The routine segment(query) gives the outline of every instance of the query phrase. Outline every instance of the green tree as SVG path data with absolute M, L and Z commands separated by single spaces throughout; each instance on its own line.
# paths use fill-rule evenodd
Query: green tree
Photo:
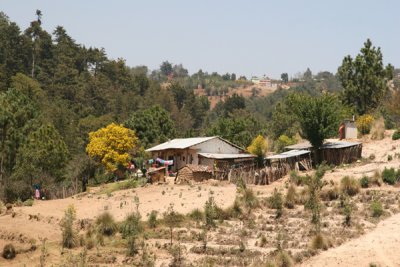
M 289 78 L 288 77 L 288 73 L 282 73 L 281 75 L 281 79 L 283 83 L 288 83 Z
M 171 63 L 167 61 L 164 61 L 160 66 L 160 70 L 162 74 L 166 76 L 170 75 L 173 71 L 173 67 Z
M 393 78 L 393 67 L 389 64 L 385 67 L 383 63 L 381 49 L 373 46 L 371 41 L 368 38 L 359 54 L 353 60 L 350 55 L 345 57 L 338 71 L 339 78 L 344 89 L 342 95 L 342 99 L 345 104 L 355 107 L 357 112 L 362 115 L 379 106 L 388 88 L 387 81 Z
M 174 125 L 170 115 L 166 110 L 159 106 L 156 105 L 149 108 L 135 112 L 130 117 L 124 124 L 128 128 L 134 130 L 142 145 L 146 147 L 155 144 L 164 142 L 174 137 L 176 133 Z

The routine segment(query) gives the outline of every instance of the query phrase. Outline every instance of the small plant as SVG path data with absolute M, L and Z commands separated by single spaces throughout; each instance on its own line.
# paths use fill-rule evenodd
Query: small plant
M 359 191 L 360 185 L 358 181 L 354 178 L 352 177 L 346 176 L 342 178 L 341 183 L 341 191 L 346 194 L 350 196 L 352 196 L 356 195 Z
M 371 155 L 370 153 L 369 159 L 371 160 L 375 160 L 376 157 L 374 153 L 372 153 Z
M 298 175 L 296 171 L 295 172 L 294 170 L 290 172 L 290 182 L 295 184 L 295 185 L 299 186 L 303 185 L 305 180 L 303 179 L 306 179 L 302 176 Z
M 184 216 L 175 211 L 172 204 L 171 203 L 168 209 L 163 215 L 163 219 L 165 224 L 170 230 L 170 244 L 172 247 L 173 234 L 173 230 L 175 227 L 179 227 L 180 225 L 184 220 Z
M 392 161 L 393 159 L 393 157 L 390 153 L 387 157 L 388 162 L 389 161 Z
M 148 223 L 149 228 L 153 228 L 153 229 L 157 227 L 157 213 L 158 215 L 157 211 L 154 210 L 149 214 Z
M 294 265 L 293 261 L 291 257 L 287 252 L 283 250 L 279 250 L 276 255 L 274 259 L 275 263 L 274 267 L 275 266 L 284 267 L 289 267 L 294 266 Z
M 197 208 L 193 210 L 188 214 L 189 218 L 193 220 L 197 223 L 201 222 L 204 218 L 204 214 L 203 213 L 200 209 Z
M 344 196 L 343 203 L 342 202 L 343 209 L 343 213 L 345 217 L 344 218 L 344 224 L 345 226 L 349 226 L 351 225 L 352 213 L 352 206 L 351 204 L 348 196 Z
M 27 200 L 23 202 L 23 206 L 33 206 L 34 200 L 32 199 L 27 199 Z
M 261 237 L 259 245 L 261 247 L 265 247 L 267 243 L 267 239 L 265 235 L 263 234 Z
M 296 188 L 292 183 L 288 188 L 285 200 L 285 206 L 290 209 L 293 209 L 295 206 L 297 199 L 297 195 Z
M 78 243 L 77 233 L 73 227 L 74 220 L 76 219 L 76 213 L 75 209 L 73 205 L 70 205 L 65 212 L 65 214 L 61 222 L 62 234 L 62 246 L 65 248 L 74 248 Z
M 363 176 L 360 180 L 360 184 L 362 188 L 368 188 L 369 186 L 369 178 L 367 176 Z
M 394 185 L 397 181 L 397 174 L 394 168 L 391 168 L 389 169 L 385 167 L 384 171 L 382 173 L 382 178 L 384 182 L 390 185 Z
M 276 218 L 280 218 L 282 216 L 283 208 L 283 203 L 282 194 L 278 192 L 278 191 L 275 187 L 273 195 L 268 199 L 269 207 L 273 209 L 276 209 Z
M 396 130 L 393 134 L 392 136 L 392 140 L 399 140 L 400 138 L 400 130 Z
M 210 228 L 214 228 L 216 225 L 214 220 L 217 218 L 217 207 L 213 197 L 211 195 L 208 200 L 206 202 L 204 208 L 205 225 L 208 229 Z
M 369 182 L 370 185 L 374 184 L 378 186 L 381 186 L 383 182 L 381 175 L 382 174 L 378 171 L 380 170 L 375 170 L 375 171 L 372 177 L 370 177 Z
M 329 247 L 328 241 L 321 233 L 317 233 L 313 238 L 311 242 L 311 248 L 314 249 L 319 250 L 317 249 L 327 250 Z
M 16 254 L 16 251 L 13 245 L 12 244 L 8 244 L 4 246 L 3 250 L 3 254 L 2 254 L 4 259 L 10 260 L 15 258 Z
M 259 202 L 257 197 L 252 189 L 244 189 L 240 198 L 240 199 L 243 203 L 244 206 L 247 210 L 249 215 L 250 213 L 251 215 L 252 210 L 258 207 L 259 206 Z
M 102 235 L 111 236 L 115 234 L 117 230 L 117 226 L 113 217 L 109 212 L 105 212 L 98 216 L 98 217 L 96 220 L 96 224 L 98 232 L 102 234 Z
M 383 213 L 383 208 L 381 202 L 377 201 L 373 201 L 371 204 L 370 208 L 371 208 L 373 218 L 374 217 L 380 217 Z

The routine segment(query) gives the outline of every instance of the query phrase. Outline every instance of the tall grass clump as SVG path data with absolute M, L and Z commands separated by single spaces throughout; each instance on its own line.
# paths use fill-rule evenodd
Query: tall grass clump
M 354 196 L 355 195 L 359 192 L 360 186 L 359 182 L 354 178 L 349 176 L 346 176 L 342 178 L 341 183 L 341 191 L 346 194 L 350 196 Z
M 294 265 L 293 261 L 290 255 L 284 250 L 279 250 L 275 256 L 274 261 L 275 265 L 271 265 L 273 266 L 282 267 L 290 267 L 294 266 Z
M 373 201 L 371 204 L 370 208 L 372 213 L 372 216 L 375 217 L 381 217 L 379 216 L 383 215 L 383 207 L 381 203 L 382 202 L 377 201 Z
M 373 125 L 372 123 L 371 132 L 371 139 L 376 140 L 381 140 L 384 138 L 384 134 L 385 128 L 384 121 L 383 117 L 381 117 L 374 121 Z
M 360 186 L 363 188 L 368 188 L 369 186 L 369 181 L 370 181 L 369 177 L 364 175 L 360 180 Z
M 326 250 L 328 249 L 330 245 L 329 242 L 322 233 L 318 233 L 312 238 L 311 243 L 311 248 L 317 250 L 319 249 Z
M 294 184 L 291 184 L 288 189 L 286 194 L 285 201 L 285 206 L 290 209 L 292 209 L 294 208 L 297 201 L 298 196 L 297 195 L 296 188 Z
M 73 228 L 73 224 L 76 218 L 76 211 L 73 205 L 70 205 L 65 212 L 64 216 L 61 221 L 62 235 L 62 247 L 67 248 L 73 248 L 77 246 L 78 242 L 77 233 L 75 229 Z
M 397 171 L 393 168 L 386 168 L 386 166 L 382 173 L 382 178 L 384 182 L 390 185 L 394 185 L 397 181 L 400 175 L 400 171 Z
M 158 223 L 157 219 L 157 215 L 158 215 L 157 211 L 153 210 L 149 215 L 148 222 L 148 226 L 153 229 L 157 227 L 157 223 Z
M 180 226 L 184 220 L 184 216 L 181 214 L 175 211 L 173 205 L 171 204 L 167 210 L 163 215 L 163 221 L 166 226 L 170 229 L 170 246 L 172 246 L 173 234 L 173 229 Z
M 283 210 L 283 203 L 282 194 L 275 188 L 273 193 L 271 197 L 268 198 L 268 206 L 271 208 L 276 210 L 276 218 L 280 218 L 282 216 Z
M 251 213 L 255 208 L 259 207 L 259 202 L 257 197 L 252 189 L 243 189 L 242 192 L 240 199 L 244 206 L 248 212 L 248 214 L 252 214 Z
M 102 214 L 97 217 L 96 222 L 97 229 L 100 234 L 107 236 L 111 236 L 115 234 L 118 228 L 112 215 L 108 212 L 103 212 Z
M 134 212 L 130 214 L 129 214 L 123 222 L 121 226 L 121 230 L 122 236 L 123 238 L 128 240 L 128 249 L 127 253 L 129 256 L 133 256 L 137 254 L 138 252 L 136 241 L 139 235 L 139 234 L 143 232 L 143 226 L 141 222 L 141 216 L 139 212 Z

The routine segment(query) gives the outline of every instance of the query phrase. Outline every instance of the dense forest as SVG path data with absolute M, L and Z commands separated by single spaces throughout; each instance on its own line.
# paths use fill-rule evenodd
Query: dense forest
M 85 150 L 88 142 L 89 133 L 114 122 L 133 130 L 138 138 L 138 143 L 132 157 L 144 158 L 144 148 L 173 138 L 182 137 L 218 135 L 246 148 L 259 135 L 267 136 L 271 141 L 270 150 L 276 150 L 283 144 L 291 143 L 297 134 L 306 132 L 301 125 L 302 110 L 296 108 L 299 103 L 313 104 L 312 99 L 330 95 L 329 101 L 334 101 L 339 112 L 338 119 L 355 114 L 370 114 L 376 117 L 383 117 L 388 128 L 399 127 L 399 108 L 400 99 L 398 71 L 391 66 L 383 66 L 380 48 L 376 49 L 367 41 L 360 55 L 367 57 L 367 68 L 358 71 L 358 58 L 345 57 L 336 74 L 321 72 L 315 75 L 308 68 L 290 89 L 279 89 L 264 97 L 255 96 L 248 98 L 235 94 L 218 103 L 216 107 L 211 110 L 208 96 L 195 96 L 194 89 L 199 87 L 204 88 L 208 95 L 224 95 L 228 91 L 251 83 L 244 77 L 238 77 L 233 73 L 222 74 L 199 71 L 191 74 L 180 64 L 173 64 L 167 61 L 161 63 L 159 69 L 150 70 L 145 66 L 130 67 L 123 59 L 110 59 L 103 48 L 86 47 L 76 42 L 61 25 L 50 34 L 41 27 L 42 15 L 38 10 L 28 29 L 22 30 L 4 14 L 0 13 L 0 189 L 0 198 L 10 200 L 30 198 L 33 183 L 41 183 L 55 190 L 61 185 L 68 187 L 83 176 L 90 177 L 90 183 L 98 183 L 108 179 L 108 173 L 88 157 Z M 368 63 L 372 60 L 378 61 L 374 69 L 381 72 L 371 74 Z M 358 90 L 369 86 L 370 91 L 361 96 Z M 363 73 L 377 78 L 362 80 Z M 288 75 L 283 74 L 282 83 L 289 82 Z M 294 94 L 309 98 L 295 99 Z M 335 128 L 325 135 L 334 135 Z

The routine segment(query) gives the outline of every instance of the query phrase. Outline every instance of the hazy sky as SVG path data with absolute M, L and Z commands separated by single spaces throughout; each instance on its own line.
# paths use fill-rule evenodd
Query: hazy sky
M 24 30 L 34 18 L 36 9 L 40 9 L 43 13 L 42 26 L 51 33 L 57 25 L 62 25 L 77 42 L 87 46 L 104 47 L 110 58 L 125 58 L 129 66 L 146 65 L 151 69 L 158 68 L 161 62 L 167 60 L 176 64 L 181 63 L 192 73 L 200 69 L 210 72 L 216 71 L 220 73 L 234 72 L 238 75 L 263 75 L 278 78 L 282 72 L 288 72 L 290 76 L 309 67 L 314 73 L 324 70 L 335 72 L 346 54 L 356 55 L 367 38 L 371 38 L 374 45 L 381 47 L 385 61 L 398 67 L 400 63 L 400 32 L 398 28 L 400 24 L 400 1 L 355 0 L 315 1 L 287 0 L 263 1 L 207 0 L 196 1 L 186 0 L 157 1 L 153 0 L 132 1 L 74 0 L 63 1 L 45 0 L 0 0 L 0 10 L 4 12 Z

